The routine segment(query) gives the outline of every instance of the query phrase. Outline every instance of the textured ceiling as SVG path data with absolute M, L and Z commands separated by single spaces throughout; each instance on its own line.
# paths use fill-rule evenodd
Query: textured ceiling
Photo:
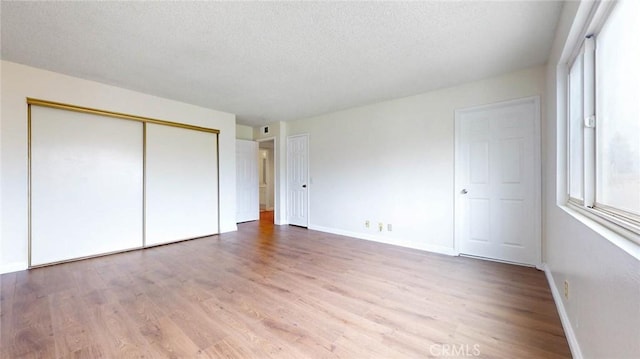
M 239 123 L 256 126 L 273 121 L 299 119 L 336 110 L 419 93 L 546 63 L 562 4 L 552 1 L 532 1 L 491 2 L 481 1 L 367 2 L 43 2 L 1 1 L 2 59 L 84 78 L 236 114 Z

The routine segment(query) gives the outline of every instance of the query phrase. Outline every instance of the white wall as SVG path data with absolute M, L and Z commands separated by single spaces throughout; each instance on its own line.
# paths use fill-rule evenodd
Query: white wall
M 249 126 L 241 125 L 237 124 L 236 127 L 236 137 L 237 139 L 248 140 L 253 140 L 253 128 Z
M 544 67 L 536 67 L 514 73 L 414 96 L 341 111 L 287 123 L 288 135 L 308 133 L 310 137 L 310 228 L 443 253 L 454 254 L 454 109 L 543 94 L 544 90 Z M 377 222 L 384 223 L 384 232 L 378 232 Z M 371 228 L 365 228 L 365 220 L 371 220 Z M 388 222 L 394 225 L 391 232 L 386 230 Z
M 548 274 L 559 310 L 564 320 L 565 330 L 575 357 L 594 358 L 636 358 L 640 356 L 640 263 L 639 259 L 640 247 L 613 234 L 591 221 L 561 206 L 565 197 L 566 161 L 565 143 L 564 100 L 566 88 L 557 85 L 558 79 L 563 80 L 562 68 L 557 66 L 567 39 L 581 29 L 580 20 L 585 14 L 584 7 L 588 3 L 568 2 L 564 6 L 547 72 L 547 111 L 546 121 L 543 125 L 543 182 L 544 204 L 543 208 L 545 248 L 544 255 Z M 568 300 L 558 293 L 563 293 L 565 279 L 569 282 L 570 294 Z
M 27 267 L 27 112 L 26 97 L 31 97 L 137 115 L 212 128 L 220 130 L 219 144 L 220 154 L 220 223 L 222 232 L 237 230 L 235 222 L 235 115 L 157 97 L 9 62 L 3 60 L 0 64 L 2 73 L 1 84 L 2 89 L 1 98 L 1 194 L 2 206 L 0 252 L 0 272 L 5 272 L 23 269 Z
M 267 152 L 267 196 L 266 200 L 267 210 L 273 210 L 275 205 L 275 174 L 274 149 L 268 149 Z

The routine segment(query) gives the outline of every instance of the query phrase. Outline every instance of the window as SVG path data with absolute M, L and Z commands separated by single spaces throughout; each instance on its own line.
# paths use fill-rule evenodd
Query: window
M 568 88 L 568 190 L 569 204 L 583 208 L 607 222 L 636 234 L 640 234 L 640 44 L 637 37 L 640 32 L 640 0 L 621 0 L 616 3 L 604 1 L 598 5 L 585 34 L 585 38 L 578 46 L 575 55 L 569 63 Z

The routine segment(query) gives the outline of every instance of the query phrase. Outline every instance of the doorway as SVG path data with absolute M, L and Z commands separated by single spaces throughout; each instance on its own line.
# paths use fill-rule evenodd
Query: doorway
M 541 198 L 540 183 L 541 179 L 540 158 L 540 107 L 538 96 L 455 111 L 456 134 L 455 139 L 455 204 L 455 245 L 460 254 L 538 267 L 541 262 Z
M 275 169 L 276 153 L 275 138 L 266 138 L 258 141 L 258 161 L 259 197 L 260 221 L 266 221 L 273 223 L 275 218 L 274 214 L 276 209 L 276 197 L 275 193 L 276 173 Z

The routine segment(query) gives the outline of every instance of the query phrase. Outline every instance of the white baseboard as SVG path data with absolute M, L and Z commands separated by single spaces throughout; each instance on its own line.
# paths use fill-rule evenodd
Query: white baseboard
M 576 359 L 584 359 L 576 336 L 565 308 L 561 293 L 558 290 L 551 271 L 545 262 L 542 266 L 552 293 L 553 298 L 557 308 L 561 321 L 572 355 Z
M 0 268 L 0 274 L 2 274 L 14 272 L 24 270 L 26 270 L 28 267 L 27 263 L 19 262 L 13 262 L 15 263 L 10 263 L 1 265 Z
M 333 228 L 314 225 L 310 225 L 309 229 L 333 234 L 345 236 L 371 241 L 388 244 L 431 252 L 453 256 L 457 256 L 459 254 L 452 248 L 441 246 L 436 246 L 427 244 L 396 240 L 387 237 L 383 237 L 369 234 L 354 232 Z

